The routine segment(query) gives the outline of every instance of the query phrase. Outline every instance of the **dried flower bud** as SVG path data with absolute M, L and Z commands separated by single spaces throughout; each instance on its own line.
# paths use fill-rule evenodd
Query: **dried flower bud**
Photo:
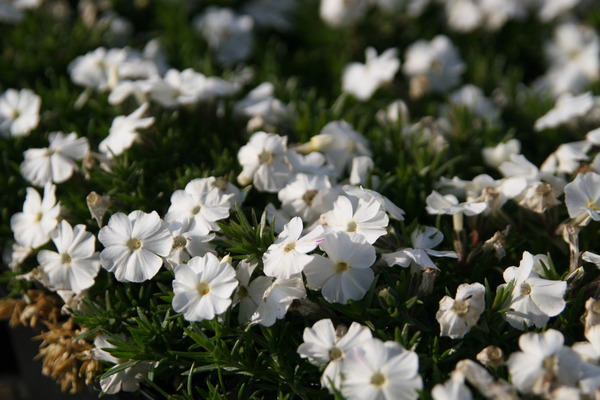
M 482 364 L 487 367 L 496 368 L 504 364 L 504 360 L 503 356 L 504 356 L 502 349 L 496 346 L 489 345 L 476 355 L 477 360 Z
M 108 209 L 109 204 L 110 200 L 109 196 L 99 196 L 96 192 L 92 192 L 86 197 L 86 201 L 89 209 L 92 216 L 96 221 L 99 227 L 102 227 L 102 221 L 103 217 Z
M 543 214 L 549 208 L 559 205 L 561 201 L 558 201 L 555 191 L 549 184 L 540 182 L 530 185 L 525 191 L 523 197 L 519 202 L 519 205 L 523 207 L 539 214 Z
M 588 330 L 595 325 L 600 324 L 600 300 L 593 298 L 589 298 L 585 303 L 584 324 L 584 330 L 587 335 Z
M 500 260 L 504 257 L 506 253 L 505 248 L 506 242 L 506 238 L 510 230 L 510 226 L 508 226 L 502 231 L 498 231 L 489 239 L 483 244 L 482 249 L 485 250 L 493 250 L 497 259 Z
M 441 272 L 437 269 L 427 268 L 423 268 L 422 279 L 418 292 L 420 296 L 426 296 L 432 293 L 435 279 L 439 274 Z

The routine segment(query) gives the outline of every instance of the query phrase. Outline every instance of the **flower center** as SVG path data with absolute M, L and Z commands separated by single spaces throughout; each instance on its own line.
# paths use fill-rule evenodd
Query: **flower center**
M 337 262 L 335 266 L 335 270 L 337 273 L 341 273 L 345 272 L 349 270 L 349 265 L 348 263 L 344 261 L 339 261 L 341 262 Z
M 318 191 L 316 190 L 311 190 L 313 189 L 306 191 L 302 198 L 307 205 L 312 205 L 312 202 L 314 198 L 318 193 Z
M 596 314 L 600 314 L 600 301 L 595 301 L 592 303 L 591 310 L 592 312 Z
M 66 254 L 62 254 L 61 257 L 62 264 L 70 264 L 72 260 L 72 259 L 70 255 L 65 253 Z
M 260 164 L 270 164 L 273 160 L 273 154 L 264 150 L 259 154 L 258 158 Z
M 292 251 L 294 250 L 296 246 L 296 242 L 291 242 L 287 244 L 286 245 L 283 250 L 287 253 Z
M 12 119 L 14 120 L 20 117 L 21 113 L 21 111 L 20 110 L 15 108 L 15 109 L 12 110 L 11 115 Z
M 347 232 L 356 232 L 357 228 L 357 223 L 354 221 L 349 221 L 347 225 Z
M 197 287 L 197 289 L 198 293 L 202 296 L 207 295 L 210 291 L 210 287 L 207 283 L 203 282 L 200 282 Z
M 127 245 L 130 249 L 134 251 L 140 249 L 142 245 L 141 241 L 135 238 L 132 238 L 128 240 Z
M 240 286 L 238 290 L 238 295 L 241 299 L 242 298 L 248 297 L 248 289 L 244 286 Z
M 329 350 L 328 354 L 331 361 L 341 358 L 343 356 L 343 352 L 338 348 L 336 347 L 334 347 Z
M 43 213 L 41 211 L 36 214 L 36 222 L 40 222 L 41 221 L 43 217 Z
M 191 211 L 192 215 L 196 215 L 201 211 L 201 207 L 200 205 L 196 205 Z
M 174 238 L 173 247 L 176 248 L 183 248 L 187 245 L 187 241 L 185 237 L 181 236 L 178 236 Z
M 468 311 L 469 308 L 467 302 L 463 300 L 456 300 L 453 306 L 453 310 L 460 316 L 461 316 L 465 315 Z
M 521 296 L 528 296 L 531 292 L 531 286 L 527 283 L 525 282 L 521 284 L 520 289 Z
M 558 359 L 557 357 L 553 355 L 553 356 L 546 357 L 543 361 L 542 365 L 545 370 L 551 372 L 556 372 L 558 369 Z
M 371 378 L 371 384 L 375 386 L 379 387 L 383 386 L 386 382 L 387 380 L 385 375 L 380 372 L 377 372 L 373 374 Z

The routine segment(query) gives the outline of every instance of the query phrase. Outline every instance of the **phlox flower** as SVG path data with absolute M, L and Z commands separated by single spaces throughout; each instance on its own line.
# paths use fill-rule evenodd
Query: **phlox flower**
M 330 319 L 323 319 L 318 321 L 310 328 L 305 328 L 303 334 L 303 343 L 298 347 L 297 352 L 302 358 L 306 358 L 313 364 L 317 366 L 327 365 L 321 377 L 321 386 L 328 388 L 332 392 L 333 387 L 339 390 L 341 381 L 341 368 L 344 357 L 351 349 L 358 347 L 372 339 L 371 331 L 366 327 L 354 321 L 345 333 L 335 329 Z
M 288 160 L 295 175 L 302 174 L 313 176 L 327 176 L 333 178 L 335 174 L 333 165 L 329 164 L 325 155 L 317 151 L 313 151 L 307 154 L 301 154 L 293 149 L 288 152 Z
M 0 21 L 8 23 L 16 23 L 22 21 L 24 17 L 26 10 L 38 8 L 42 1 L 43 0 L 4 0 L 0 2 Z
M 312 289 L 320 289 L 323 296 L 328 302 L 345 304 L 350 300 L 359 300 L 363 298 L 374 279 L 374 272 L 370 267 L 374 264 L 376 257 L 375 248 L 362 236 L 357 235 L 351 236 L 344 232 L 333 232 L 325 236 L 319 247 L 328 254 L 328 258 L 316 254 L 311 261 L 304 269 L 308 287 Z
M 175 278 L 173 282 L 174 297 L 172 302 L 174 311 L 183 313 L 185 319 L 190 321 L 212 320 L 216 315 L 224 313 L 232 303 L 231 297 L 238 284 L 233 267 L 227 262 L 220 261 L 214 254 L 208 253 L 202 257 L 194 257 L 186 264 L 180 264 L 175 269 Z
M 297 9 L 299 4 L 294 0 L 252 0 L 242 5 L 242 11 L 246 14 L 251 16 L 258 27 L 271 28 L 281 31 L 285 31 L 289 30 L 292 24 L 292 15 Z
M 378 56 L 376 50 L 369 46 L 365 51 L 365 56 L 366 60 L 365 64 L 354 62 L 347 65 L 344 70 L 342 78 L 342 87 L 344 92 L 349 93 L 358 99 L 364 101 L 369 99 L 381 85 L 390 82 L 400 67 L 400 61 L 397 56 L 397 49 L 392 48 L 388 49 Z
M 199 230 L 216 231 L 220 230 L 216 222 L 229 216 L 229 210 L 232 205 L 230 200 L 236 195 L 233 193 L 226 193 L 214 185 L 214 181 L 202 178 L 192 180 L 186 184 L 184 190 L 176 190 L 171 197 L 171 204 L 165 217 L 165 221 L 172 222 L 177 221 L 185 224 L 193 220 Z
M 345 355 L 342 367 L 343 380 L 341 387 L 341 392 L 347 400 L 412 400 L 418 398 L 417 390 L 421 389 L 423 385 L 422 380 L 418 373 L 419 361 L 416 353 L 405 349 L 397 342 L 389 341 L 383 342 L 375 337 L 359 346 L 354 348 Z
M 579 95 L 574 96 L 570 93 L 561 94 L 557 99 L 553 108 L 535 121 L 534 128 L 537 131 L 541 131 L 546 129 L 558 127 L 563 124 L 568 123 L 584 116 L 594 107 L 596 102 L 595 98 L 591 92 L 587 92 Z
M 538 328 L 544 327 L 550 317 L 554 317 L 562 312 L 566 304 L 564 297 L 567 286 L 566 282 L 549 280 L 541 278 L 533 271 L 534 261 L 534 256 L 525 250 L 519 267 L 510 267 L 505 270 L 503 276 L 506 284 L 501 284 L 498 289 L 505 288 L 508 283 L 514 282 L 514 286 L 503 307 L 512 309 L 503 314 L 504 319 L 517 330 L 534 325 Z
M 530 184 L 520 197 L 521 197 L 518 203 L 521 206 L 539 214 L 543 214 L 548 209 L 561 204 L 557 197 L 559 195 L 551 185 L 541 182 Z
M 271 278 L 271 283 L 264 292 L 256 310 L 251 318 L 251 322 L 260 324 L 268 327 L 273 325 L 277 319 L 283 319 L 293 301 L 297 299 L 301 299 L 306 297 L 306 292 L 302 278 L 299 276 L 293 276 L 289 278 Z
M 99 150 L 111 159 L 114 156 L 122 154 L 125 150 L 129 149 L 139 136 L 138 130 L 150 127 L 154 122 L 154 117 L 150 117 L 142 118 L 148 109 L 148 103 L 144 103 L 129 115 L 116 117 L 113 121 L 108 135 L 99 145 Z
M 311 138 L 310 145 L 311 151 L 320 151 L 324 153 L 329 163 L 334 166 L 338 176 L 351 166 L 352 160 L 355 156 L 373 156 L 369 148 L 367 139 L 361 134 L 354 130 L 353 126 L 345 121 L 341 120 L 327 123 L 322 129 L 319 134 Z
M 139 390 L 139 385 L 147 375 L 151 365 L 147 362 L 141 362 L 131 367 L 127 368 L 100 380 L 100 385 L 103 392 L 107 394 L 115 394 L 121 391 L 130 392 L 135 392 Z M 117 365 L 126 362 L 127 360 L 118 359 L 105 350 L 116 347 L 110 343 L 107 335 L 103 334 L 95 337 L 94 342 L 95 348 L 91 350 L 91 358 Z
M 515 352 L 509 357 L 507 364 L 513 385 L 522 393 L 527 394 L 533 392 L 538 381 L 551 379 L 561 386 L 576 386 L 582 377 L 582 362 L 575 352 L 564 345 L 564 337 L 558 330 L 550 329 L 542 333 L 526 333 L 520 336 L 519 341 L 520 352 Z
M 395 252 L 382 255 L 382 258 L 387 262 L 389 266 L 398 265 L 404 267 L 408 267 L 413 263 L 423 268 L 438 269 L 429 256 L 442 257 L 458 258 L 457 252 L 451 251 L 438 251 L 431 249 L 443 241 L 444 236 L 441 231 L 433 227 L 422 227 L 414 230 L 411 234 L 411 241 L 413 248 L 406 248 Z
M 154 211 L 149 214 L 136 210 L 127 215 L 120 212 L 112 215 L 107 224 L 99 231 L 98 238 L 105 248 L 100 254 L 101 266 L 107 270 L 114 273 L 117 280 L 123 282 L 140 282 L 148 280 L 156 275 L 163 263 L 162 257 L 169 256 L 173 243 L 173 239 L 165 222 L 161 220 L 158 214 Z
M 212 6 L 206 9 L 202 14 L 195 18 L 193 22 L 195 29 L 201 33 L 210 46 L 216 53 L 217 62 L 225 66 L 230 66 L 241 61 L 244 61 L 250 57 L 254 43 L 253 31 L 254 25 L 254 20 L 249 15 L 238 15 L 231 9 Z
M 386 229 L 389 222 L 389 218 L 381 208 L 380 204 L 374 197 L 367 201 L 360 198 L 352 200 L 345 196 L 341 195 L 336 200 L 332 209 L 326 213 L 321 217 L 327 232 L 336 232 L 343 231 L 353 236 L 358 235 L 365 237 L 366 241 L 372 245 L 380 237 L 388 233 Z
M 489 123 L 497 123 L 500 111 L 491 100 L 487 98 L 479 87 L 471 84 L 468 84 L 455 91 L 450 96 L 450 102 L 454 105 L 464 106 L 471 111 L 474 115 L 483 119 Z
M 349 25 L 361 19 L 366 14 L 367 8 L 367 0 L 321 0 L 319 9 L 319 13 L 322 20 L 332 27 L 336 28 Z
M 55 229 L 58 224 L 58 219 L 60 212 L 60 204 L 57 203 L 55 193 L 57 187 L 49 183 L 44 186 L 44 195 L 42 199 L 37 191 L 32 188 L 27 188 L 27 193 L 25 201 L 23 205 L 23 212 L 16 213 L 11 218 L 10 223 L 16 242 L 20 245 L 35 248 L 47 243 L 50 239 L 51 232 Z
M 69 179 L 77 168 L 75 161 L 82 160 L 89 151 L 89 144 L 87 138 L 84 137 L 78 138 L 74 132 L 67 134 L 60 132 L 54 132 L 49 135 L 49 148 L 28 149 L 24 152 L 24 160 L 20 166 L 21 173 L 27 180 L 37 186 L 44 186 L 47 182 L 61 183 Z
M 287 136 L 281 136 L 264 132 L 256 132 L 250 138 L 249 142 L 245 145 L 241 147 L 238 153 L 238 160 L 243 169 L 237 178 L 239 183 L 243 185 L 253 183 L 256 188 L 261 191 L 272 192 L 276 192 L 282 189 L 288 183 L 289 177 L 291 171 L 289 162 L 287 160 Z
M 12 137 L 26 136 L 39 125 L 39 115 L 41 104 L 41 98 L 32 91 L 28 89 L 23 89 L 19 91 L 12 89 L 7 89 L 0 97 L 0 135 L 5 138 Z
M 352 159 L 349 180 L 350 185 L 363 185 L 367 184 L 367 180 L 371 171 L 372 171 L 375 165 L 373 159 L 368 156 L 357 156 Z M 378 185 L 379 179 L 376 175 L 371 175 L 370 177 L 374 185 Z
M 238 316 L 238 320 L 240 324 L 251 321 L 253 314 L 257 311 L 258 307 L 261 302 L 266 291 L 271 285 L 273 281 L 273 277 L 259 276 L 250 281 L 253 272 L 258 265 L 257 261 L 250 262 L 243 260 L 236 266 L 236 278 L 239 282 L 239 286 L 234 293 L 233 300 L 233 305 L 239 304 Z
M 321 241 L 324 233 L 323 226 L 316 226 L 312 231 L 301 237 L 303 228 L 302 220 L 298 217 L 294 217 L 285 225 L 283 230 L 273 244 L 269 246 L 262 259 L 264 265 L 263 272 L 268 276 L 274 276 L 280 278 L 288 278 L 301 272 L 308 263 L 310 263 L 314 256 L 307 254 L 316 248 Z
M 573 219 L 582 223 L 588 223 L 590 218 L 596 221 L 600 221 L 600 175 L 594 172 L 579 173 L 574 180 L 565 186 L 565 201 L 569 215 Z
M 173 245 L 171 251 L 167 257 L 165 257 L 166 266 L 174 269 L 177 265 L 185 263 L 191 258 L 197 256 L 202 256 L 210 252 L 215 253 L 215 246 L 210 243 L 215 237 L 215 234 L 210 232 L 205 226 L 198 225 L 192 220 L 182 222 L 176 221 L 168 222 L 169 230 L 173 237 Z
M 429 91 L 443 93 L 460 83 L 460 77 L 466 68 L 459 55 L 457 50 L 453 45 L 449 38 L 443 35 L 438 35 L 430 41 L 421 39 L 414 43 L 407 49 L 403 68 L 403 72 L 412 80 L 411 85 L 411 90 L 416 96 Z
M 521 154 L 511 154 L 508 160 L 503 162 L 498 168 L 503 176 L 513 178 L 518 177 L 526 179 L 528 184 L 537 183 L 541 181 L 548 183 L 559 193 L 561 194 L 566 183 L 562 177 L 556 176 L 552 173 L 546 172 L 541 170 L 535 165 L 528 160 Z
M 480 214 L 488 209 L 488 206 L 486 202 L 476 201 L 459 203 L 458 199 L 453 194 L 442 195 L 438 192 L 434 190 L 426 199 L 426 209 L 429 214 L 436 215 L 444 214 L 455 215 L 463 215 L 472 216 Z
M 92 286 L 100 268 L 99 254 L 95 251 L 95 237 L 85 230 L 85 226 L 80 224 L 73 227 L 63 219 L 58 227 L 51 236 L 58 252 L 47 250 L 42 250 L 38 253 L 37 258 L 44 276 L 44 284 L 54 290 L 68 290 L 78 294 Z
M 485 163 L 489 166 L 497 169 L 504 161 L 509 161 L 512 154 L 519 154 L 521 150 L 521 144 L 519 140 L 515 139 L 511 139 L 506 142 L 502 142 L 493 147 L 484 147 L 482 150 L 482 156 Z
M 280 100 L 274 97 L 274 87 L 272 83 L 268 82 L 263 82 L 251 91 L 241 100 L 234 105 L 234 114 L 250 118 L 247 124 L 247 130 L 251 132 L 259 130 L 274 129 L 278 124 L 291 118 L 293 115 L 292 109 Z
M 380 205 L 381 210 L 387 213 L 390 217 L 399 221 L 403 221 L 404 217 L 405 211 L 396 206 L 390 199 L 373 190 L 351 185 L 345 185 L 342 190 L 349 196 L 362 199 L 367 202 L 375 199 Z
M 450 378 L 444 383 L 435 385 L 432 390 L 431 394 L 434 400 L 472 400 L 473 397 L 471 392 L 465 382 L 465 376 L 461 373 L 457 371 L 453 371 Z
M 457 289 L 455 300 L 448 296 L 444 296 L 439 303 L 439 308 L 436 317 L 440 325 L 440 336 L 448 336 L 453 339 L 458 339 L 464 337 L 477 322 L 485 307 L 485 287 L 478 282 L 473 284 L 461 284 Z
M 547 173 L 556 174 L 570 174 L 576 172 L 582 162 L 588 160 L 587 152 L 591 149 L 592 145 L 589 141 L 578 141 L 565 143 L 558 146 L 557 150 L 550 154 L 542 164 L 540 170 Z
M 582 0 L 547 0 L 543 1 L 538 1 L 537 4 L 539 6 L 538 15 L 540 21 L 545 22 L 549 22 L 555 18 L 559 17 L 562 15 L 566 14 L 579 4 Z
M 339 191 L 333 187 L 328 177 L 323 175 L 315 175 L 311 176 L 301 173 L 295 176 L 283 189 L 278 192 L 278 197 L 282 204 L 282 211 L 292 216 L 298 216 L 307 223 L 311 223 L 318 219 L 320 215 L 331 209 L 335 200 L 339 196 Z

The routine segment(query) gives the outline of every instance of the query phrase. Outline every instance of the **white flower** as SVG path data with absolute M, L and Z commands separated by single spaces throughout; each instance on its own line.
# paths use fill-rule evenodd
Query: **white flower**
M 464 337 L 477 322 L 485 307 L 485 287 L 478 282 L 473 284 L 462 284 L 458 286 L 455 300 L 448 296 L 444 296 L 439 303 L 439 309 L 436 314 L 436 318 L 440 325 L 440 336 L 448 336 L 453 339 L 458 339 Z
M 519 140 L 515 139 L 511 139 L 504 143 L 502 142 L 494 147 L 484 147 L 482 150 L 482 156 L 485 163 L 489 166 L 497 169 L 504 161 L 509 161 L 512 154 L 519 154 L 521 150 L 521 144 Z
M 409 78 L 416 79 L 416 82 L 423 79 L 421 92 L 426 92 L 430 91 L 443 93 L 460 83 L 460 78 L 466 67 L 460 58 L 457 50 L 453 45 L 449 38 L 443 35 L 438 35 L 431 41 L 419 40 L 413 44 L 407 49 L 403 71 Z
M 113 121 L 108 135 L 99 145 L 99 150 L 104 153 L 107 157 L 111 158 L 114 156 L 122 154 L 125 150 L 129 149 L 134 142 L 138 139 L 139 135 L 137 130 L 150 127 L 154 122 L 154 117 L 141 118 L 145 114 L 149 107 L 148 103 L 144 103 L 129 115 L 116 117 Z
M 525 251 L 519 267 L 510 267 L 505 270 L 503 276 L 506 284 L 499 285 L 498 289 L 506 287 L 508 283 L 514 282 L 514 286 L 503 307 L 512 308 L 502 315 L 514 328 L 522 330 L 526 327 L 534 325 L 538 328 L 544 327 L 550 317 L 554 317 L 562 312 L 566 304 L 564 298 L 567 286 L 566 282 L 542 279 L 533 271 L 534 259 L 533 255 Z
M 354 186 L 350 185 L 346 185 L 343 187 L 343 191 L 350 196 L 362 199 L 368 202 L 374 199 L 380 204 L 381 210 L 387 213 L 390 217 L 399 221 L 403 221 L 404 217 L 405 211 L 396 206 L 391 200 L 377 192 L 373 190 Z
M 251 0 L 251 1 L 243 4 L 242 11 L 252 17 L 257 26 L 267 28 L 273 28 L 280 31 L 286 31 L 290 29 L 292 24 L 292 15 L 297 9 L 299 5 L 295 0 Z
M 85 230 L 85 226 L 80 224 L 73 227 L 64 219 L 51 236 L 58 252 L 47 250 L 41 250 L 36 257 L 45 276 L 44 283 L 53 290 L 68 290 L 78 294 L 93 285 L 100 266 L 98 254 L 95 250 L 95 237 Z
M 459 204 L 458 199 L 453 194 L 442 195 L 436 191 L 433 191 L 426 199 L 426 209 L 428 213 L 433 215 L 446 214 L 452 215 L 461 213 L 470 216 L 477 215 L 485 211 L 488 207 L 487 202 L 464 202 Z
M 69 179 L 77 168 L 75 160 L 82 160 L 89 151 L 89 144 L 86 137 L 78 138 L 74 132 L 66 135 L 61 132 L 54 132 L 49 134 L 49 140 L 50 144 L 48 148 L 29 149 L 24 152 L 24 160 L 20 167 L 22 175 L 29 181 L 37 186 L 44 186 L 47 182 L 61 183 Z
M 600 210 L 600 175 L 594 172 L 582 173 L 577 175 L 574 181 L 566 185 L 564 189 L 565 193 L 565 201 L 568 211 L 570 217 L 585 224 L 590 218 L 596 221 L 600 221 L 600 215 L 598 211 Z
M 359 20 L 366 14 L 367 8 L 367 0 L 321 0 L 319 9 L 320 17 L 329 25 L 336 28 L 349 25 Z
M 303 223 L 299 217 L 294 217 L 285 226 L 283 230 L 273 244 L 269 246 L 262 259 L 264 266 L 263 272 L 268 276 L 274 276 L 280 278 L 288 278 L 301 272 L 308 263 L 310 263 L 314 256 L 307 254 L 316 248 L 321 241 L 324 231 L 323 226 L 318 226 L 310 232 L 302 237 Z
M 243 185 L 253 183 L 256 188 L 261 191 L 272 192 L 276 192 L 282 189 L 287 184 L 291 170 L 287 157 L 287 136 L 281 136 L 264 132 L 256 132 L 250 138 L 249 142 L 245 145 L 241 147 L 238 153 L 238 160 L 243 169 L 237 178 L 239 183 Z
M 250 118 L 247 125 L 247 130 L 251 132 L 263 129 L 273 129 L 281 122 L 290 119 L 293 114 L 292 109 L 278 99 L 274 97 L 274 87 L 272 83 L 268 82 L 264 82 L 252 90 L 241 100 L 235 104 L 234 111 L 235 114 Z
M 535 121 L 534 128 L 537 131 L 541 131 L 549 128 L 553 128 L 572 121 L 578 118 L 585 116 L 595 105 L 595 99 L 591 92 L 588 92 L 575 96 L 569 93 L 561 94 L 556 101 L 555 106 L 545 114 Z
M 115 274 L 116 279 L 122 282 L 141 282 L 150 279 L 156 275 L 163 263 L 162 257 L 166 257 L 170 253 L 173 243 L 173 239 L 166 224 L 155 211 L 149 214 L 137 210 L 127 215 L 119 212 L 111 216 L 107 225 L 99 231 L 98 238 L 105 248 L 101 251 L 100 258 L 102 267 Z
M 139 390 L 139 385 L 147 375 L 150 368 L 150 363 L 146 362 L 141 362 L 131 367 L 126 368 L 107 377 L 100 380 L 101 390 L 107 394 L 115 394 L 121 391 L 130 392 L 135 392 Z M 94 340 L 95 348 L 91 350 L 91 356 L 93 359 L 107 362 L 114 364 L 122 364 L 128 360 L 117 359 L 104 349 L 110 349 L 116 347 L 108 342 L 109 337 L 103 334 L 98 336 Z
M 373 169 L 375 165 L 373 159 L 368 156 L 357 156 L 352 159 L 349 181 L 350 185 L 363 185 L 367 184 L 367 178 L 369 174 Z M 379 179 L 377 176 L 373 175 L 371 177 L 374 186 L 378 185 Z
M 328 177 L 323 175 L 317 175 L 311 176 L 300 173 L 295 176 L 283 189 L 278 192 L 278 197 L 282 204 L 282 210 L 286 213 L 293 216 L 299 216 L 304 221 L 308 223 L 314 222 L 319 216 L 332 208 L 335 200 L 339 194 L 338 190 L 333 188 Z
M 26 10 L 31 9 L 38 8 L 42 1 L 43 0 L 4 0 L 0 2 L 0 21 L 8 23 L 16 23 L 22 21 L 24 17 Z
M 387 234 L 386 228 L 389 222 L 389 218 L 381 208 L 380 204 L 374 197 L 367 201 L 360 198 L 351 200 L 343 195 L 338 197 L 334 204 L 333 209 L 322 216 L 326 230 L 329 232 L 337 232 L 341 231 L 346 232 L 352 236 L 357 235 L 364 236 L 369 244 L 373 244 L 381 236 Z
M 165 217 L 166 221 L 171 222 L 175 221 L 185 223 L 192 221 L 197 225 L 198 229 L 209 231 L 218 231 L 220 229 L 216 222 L 229 216 L 229 210 L 232 205 L 230 200 L 236 195 L 233 193 L 227 193 L 219 189 L 211 179 L 198 178 L 191 181 L 185 186 L 184 190 L 176 190 L 172 195 L 170 200 L 171 204 Z
M 215 233 L 210 233 L 208 229 L 204 226 L 196 224 L 192 219 L 184 222 L 174 221 L 168 221 L 169 229 L 173 237 L 173 246 L 169 255 L 165 258 L 166 266 L 174 269 L 177 265 L 185 263 L 191 258 L 197 256 L 202 256 L 207 253 L 215 253 L 215 246 L 210 243 L 215 237 Z
M 570 174 L 576 172 L 582 161 L 586 161 L 588 158 L 587 153 L 593 145 L 587 141 L 577 141 L 560 144 L 557 150 L 550 154 L 540 167 L 540 170 L 546 173 L 555 174 Z
M 376 50 L 369 46 L 365 51 L 365 56 L 366 60 L 365 64 L 354 62 L 347 65 L 344 70 L 342 78 L 342 87 L 344 92 L 352 94 L 358 99 L 363 101 L 368 100 L 381 85 L 390 82 L 400 67 L 400 61 L 397 55 L 397 50 L 393 48 L 388 49 L 378 56 Z
M 34 188 L 27 188 L 27 193 L 22 212 L 17 213 L 11 217 L 10 223 L 16 242 L 20 245 L 35 248 L 47 243 L 50 239 L 50 234 L 58 224 L 58 219 L 60 212 L 60 204 L 57 203 L 55 195 L 56 187 L 51 184 L 46 184 L 44 188 L 44 195 L 43 200 Z
M 374 272 L 370 267 L 374 264 L 376 257 L 375 248 L 359 235 L 351 236 L 344 232 L 333 232 L 325 236 L 319 247 L 328 254 L 328 258 L 316 254 L 311 262 L 304 268 L 304 273 L 307 279 L 307 285 L 312 289 L 320 289 L 323 296 L 328 302 L 345 304 L 350 300 L 359 300 L 363 298 L 374 279 Z
M 511 354 L 507 362 L 513 385 L 521 392 L 525 394 L 531 393 L 539 380 L 550 379 L 559 385 L 576 386 L 582 375 L 581 361 L 577 354 L 565 346 L 563 335 L 552 328 L 542 333 L 527 333 L 520 336 L 519 345 L 522 351 Z
M 13 137 L 26 136 L 39 125 L 39 115 L 41 104 L 41 98 L 32 91 L 28 89 L 23 89 L 19 91 L 12 89 L 7 89 L 0 97 L 0 135 L 3 137 Z
M 537 2 L 539 6 L 538 15 L 539 19 L 543 22 L 549 22 L 555 18 L 568 13 L 572 9 L 582 1 L 580 0 L 545 0 L 543 1 L 539 1 Z
M 208 252 L 205 256 L 191 258 L 187 264 L 180 264 L 175 269 L 175 278 L 173 282 L 174 297 L 173 302 L 173 310 L 184 313 L 184 318 L 189 321 L 212 320 L 216 315 L 224 313 L 232 303 L 231 297 L 238 284 L 233 267 L 229 263 L 220 261 L 214 254 Z
M 313 364 L 319 366 L 328 364 L 323 373 L 321 379 L 321 385 L 327 388 L 332 392 L 333 387 L 339 390 L 341 381 L 341 368 L 344 357 L 350 350 L 363 344 L 372 339 L 371 331 L 365 326 L 363 326 L 356 322 L 353 322 L 346 332 L 337 331 L 334 327 L 331 319 L 323 319 L 318 321 L 310 328 L 305 328 L 303 334 L 303 343 L 298 347 L 297 352 L 302 358 L 306 358 Z
M 262 298 L 259 303 L 258 307 L 252 316 L 251 322 L 260 324 L 268 327 L 273 325 L 277 319 L 282 319 L 285 315 L 294 300 L 306 297 L 306 292 L 302 278 L 298 276 L 294 276 L 286 279 L 276 278 L 278 279 L 269 278 L 272 282 L 264 292 Z
M 463 106 L 470 110 L 475 116 L 482 118 L 489 123 L 493 123 L 497 122 L 499 115 L 499 110 L 490 99 L 486 98 L 482 90 L 478 87 L 468 83 L 452 93 L 450 97 L 451 104 Z
M 342 369 L 343 379 L 341 391 L 345 398 L 349 400 L 363 400 L 367 399 L 390 400 L 412 400 L 418 398 L 417 390 L 421 389 L 423 385 L 422 380 L 418 373 L 419 361 L 416 353 L 405 349 L 397 342 L 390 341 L 384 342 L 378 339 L 374 338 L 347 353 L 343 362 Z
M 430 256 L 443 257 L 458 258 L 457 252 L 451 251 L 437 251 L 431 249 L 443 241 L 444 236 L 440 231 L 433 227 L 422 227 L 414 230 L 411 234 L 411 241 L 414 248 L 406 248 L 393 253 L 383 254 L 382 258 L 387 262 L 389 266 L 398 265 L 404 267 L 408 267 L 412 263 L 416 264 L 423 268 L 439 269 L 431 260 Z
M 311 151 L 320 151 L 325 154 L 329 163 L 335 167 L 337 175 L 341 175 L 351 164 L 352 160 L 355 156 L 372 156 L 368 146 L 368 141 L 363 135 L 354 130 L 353 126 L 345 121 L 344 120 L 328 122 L 321 130 L 319 135 L 312 137 L 310 143 Z
M 238 15 L 232 9 L 210 6 L 202 14 L 195 18 L 193 22 L 195 29 L 202 34 L 212 49 L 216 51 L 216 55 L 217 61 L 223 65 L 228 66 L 232 65 L 238 62 L 247 60 L 251 55 L 254 42 L 254 38 L 252 33 L 254 26 L 254 22 L 251 16 L 245 15 Z
M 451 378 L 444 383 L 435 385 L 432 390 L 431 394 L 434 400 L 470 400 L 473 398 L 471 392 L 465 382 L 465 376 L 461 373 L 457 371 L 453 371 Z
M 239 285 L 233 296 L 233 306 L 239 303 L 238 320 L 240 324 L 248 322 L 252 319 L 253 314 L 257 311 L 258 307 L 261 302 L 266 291 L 271 285 L 273 281 L 273 277 L 259 276 L 250 281 L 251 276 L 258 264 L 258 261 L 249 262 L 243 259 L 236 267 L 236 278 L 239 282 Z

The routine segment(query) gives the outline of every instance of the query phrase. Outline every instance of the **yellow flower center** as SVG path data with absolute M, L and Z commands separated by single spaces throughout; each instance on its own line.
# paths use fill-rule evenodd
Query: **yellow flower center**
M 528 296 L 531 292 L 531 286 L 527 283 L 525 282 L 521 284 L 520 288 L 520 292 L 521 296 Z
M 296 246 L 296 242 L 291 242 L 287 244 L 286 245 L 283 250 L 287 253 L 288 252 L 290 252 L 294 250 Z
M 334 347 L 330 349 L 328 353 L 330 360 L 332 360 L 332 361 L 340 358 L 343 356 L 343 352 L 338 348 L 336 347 Z
M 382 387 L 386 382 L 387 380 L 385 375 L 380 372 L 377 372 L 373 374 L 371 378 L 371 384 L 378 387 Z
M 341 261 L 337 263 L 336 262 L 335 269 L 337 273 L 341 273 L 345 272 L 349 270 L 349 265 L 348 263 L 344 261 Z
M 62 254 L 61 257 L 62 264 L 70 264 L 72 260 L 72 259 L 70 255 L 65 253 L 66 254 Z
M 264 150 L 259 154 L 258 158 L 260 164 L 270 164 L 273 160 L 273 154 Z
M 347 225 L 347 232 L 356 232 L 357 228 L 357 223 L 354 221 L 350 221 Z
M 466 301 L 462 300 L 456 300 L 452 308 L 459 316 L 461 316 L 465 315 L 468 311 L 469 307 Z
M 185 237 L 181 236 L 178 236 L 174 238 L 173 247 L 176 248 L 183 248 L 187 245 L 187 241 Z
M 314 198 L 318 193 L 318 191 L 316 190 L 311 190 L 313 189 L 306 191 L 302 198 L 307 205 L 312 205 L 312 202 Z
M 210 287 L 207 283 L 203 282 L 200 282 L 197 287 L 197 289 L 198 293 L 202 296 L 207 295 L 210 291 Z
M 142 245 L 141 241 L 135 238 L 131 238 L 127 243 L 127 247 L 134 251 L 140 249 Z
M 201 206 L 200 205 L 196 205 L 192 210 L 191 212 L 193 215 L 197 215 L 201 210 Z

